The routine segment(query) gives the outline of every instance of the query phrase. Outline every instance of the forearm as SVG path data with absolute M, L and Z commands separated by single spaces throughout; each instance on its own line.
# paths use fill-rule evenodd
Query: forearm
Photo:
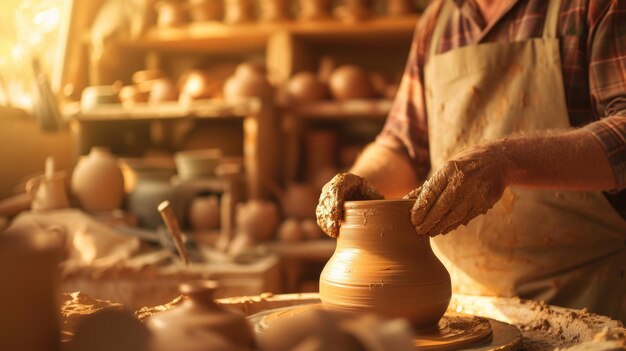
M 544 133 L 535 135 L 507 138 L 491 143 L 491 147 L 501 151 L 504 157 L 503 161 L 506 165 L 506 180 L 508 185 L 567 190 L 590 191 L 611 190 L 615 188 L 616 184 L 614 175 L 604 150 L 596 138 L 588 131 L 584 129 L 578 129 L 565 132 Z
M 419 185 L 418 178 L 413 168 L 410 164 L 408 158 L 380 144 L 371 143 L 363 152 L 357 160 L 349 172 L 363 177 L 381 193 L 387 198 L 397 198 L 401 197 Z

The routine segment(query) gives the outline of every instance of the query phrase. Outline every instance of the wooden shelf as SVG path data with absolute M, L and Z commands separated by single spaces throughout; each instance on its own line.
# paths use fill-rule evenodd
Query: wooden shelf
M 363 42 L 372 43 L 376 41 L 400 41 L 404 43 L 412 37 L 419 16 L 410 16 L 401 18 L 392 18 L 382 17 L 359 23 L 346 23 L 335 21 L 309 23 L 303 22 L 289 22 L 278 24 L 268 24 L 256 23 L 236 25 L 227 25 L 220 22 L 198 22 L 179 27 L 165 28 L 150 28 L 140 39 L 120 41 L 122 46 L 132 49 L 144 49 L 166 51 L 179 51 L 232 53 L 265 49 L 267 42 L 271 35 L 281 32 L 286 32 L 306 39 L 323 43 L 342 42 Z
M 259 111 L 260 107 L 259 101 L 254 99 L 233 103 L 228 103 L 221 100 L 211 100 L 197 101 L 188 105 L 179 104 L 178 102 L 167 102 L 155 104 L 143 104 L 131 107 L 126 107 L 120 104 L 114 104 L 102 105 L 86 111 L 80 111 L 73 114 L 71 118 L 80 122 L 95 121 L 111 121 L 142 120 L 162 120 L 186 118 L 240 118 L 252 115 Z
M 353 100 L 344 102 L 332 101 L 327 101 L 301 105 L 294 107 L 289 107 L 285 108 L 286 113 L 296 118 L 306 119 L 329 120 L 338 120 L 361 119 L 367 118 L 376 119 L 385 119 L 390 110 L 392 104 L 392 100 Z

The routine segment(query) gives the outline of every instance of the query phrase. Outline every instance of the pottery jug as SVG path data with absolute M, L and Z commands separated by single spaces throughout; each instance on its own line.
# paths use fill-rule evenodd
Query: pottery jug
M 27 192 L 32 196 L 31 211 L 43 211 L 67 208 L 69 207 L 69 201 L 66 190 L 66 178 L 64 173 L 56 173 L 48 178 L 44 176 L 34 178 L 28 181 L 26 185 Z
M 188 221 L 191 229 L 204 231 L 218 229 L 220 224 L 220 205 L 218 197 L 215 195 L 206 195 L 200 194 L 193 198 L 189 206 L 188 215 Z
M 156 336 L 159 349 L 178 350 L 178 345 L 186 339 L 198 340 L 200 348 L 192 348 L 200 350 L 213 350 L 212 346 L 206 344 L 202 345 L 205 335 L 216 335 L 230 343 L 234 349 L 253 349 L 255 343 L 251 328 L 246 318 L 242 314 L 223 308 L 214 301 L 214 294 L 218 287 L 218 283 L 214 281 L 197 281 L 179 285 L 180 292 L 188 297 L 180 306 L 174 309 L 156 314 L 148 320 L 147 325 L 151 332 Z
M 82 207 L 86 210 L 92 212 L 100 212 L 111 211 L 121 208 L 125 193 L 123 176 L 116 159 L 112 155 L 107 148 L 99 147 L 94 147 L 87 156 L 79 161 L 74 170 L 71 179 L 71 189 Z
M 320 278 L 320 298 L 325 308 L 356 312 L 373 312 L 393 318 L 407 318 L 418 328 L 434 326 L 444 314 L 451 298 L 451 282 L 448 272 L 432 251 L 429 237 L 418 237 L 410 220 L 410 213 L 414 200 L 392 200 L 346 201 L 344 208 L 344 219 L 341 225 L 335 252 L 322 271 Z

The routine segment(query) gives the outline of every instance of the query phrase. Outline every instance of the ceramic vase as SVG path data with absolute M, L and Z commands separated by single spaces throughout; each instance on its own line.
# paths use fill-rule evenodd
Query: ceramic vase
M 192 342 L 183 349 L 203 350 L 229 349 L 238 350 L 243 349 L 247 350 L 254 348 L 255 343 L 251 328 L 246 319 L 242 314 L 221 307 L 214 300 L 214 294 L 218 287 L 217 281 L 198 281 L 181 284 L 180 292 L 188 297 L 180 306 L 174 309 L 156 314 L 148 320 L 147 325 L 155 337 L 160 350 L 182 350 L 179 343 Z M 231 348 L 215 348 L 208 344 L 204 344 L 204 341 L 217 338 L 224 341 Z M 191 345 L 195 342 L 199 345 Z
M 344 219 L 341 225 L 335 252 L 322 271 L 320 279 L 320 298 L 324 306 L 329 309 L 356 312 L 372 312 L 393 318 L 407 318 L 418 328 L 434 326 L 445 313 L 451 297 L 451 282 L 448 272 L 432 251 L 428 237 L 418 237 L 410 220 L 410 211 L 414 203 L 414 200 L 372 200 L 345 202 Z
M 79 161 L 74 170 L 71 179 L 71 188 L 72 192 L 80 204 L 82 208 L 90 212 L 102 212 L 111 211 L 121 208 L 125 193 L 123 175 L 115 157 L 111 154 L 107 148 L 98 147 L 94 147 L 87 156 Z
M 274 89 L 268 80 L 262 67 L 252 63 L 241 63 L 237 68 L 234 75 L 229 78 L 225 83 L 223 91 L 224 97 L 226 101 L 239 101 L 243 99 L 253 98 L 255 97 L 266 101 L 272 99 L 274 95 Z
M 45 211 L 66 208 L 70 205 L 66 190 L 66 178 L 64 173 L 57 173 L 49 177 L 40 177 L 34 178 L 27 182 L 26 186 L 27 192 L 32 196 L 31 211 Z

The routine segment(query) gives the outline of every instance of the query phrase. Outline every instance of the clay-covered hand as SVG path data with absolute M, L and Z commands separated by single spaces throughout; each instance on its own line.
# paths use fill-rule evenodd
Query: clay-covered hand
M 382 195 L 362 177 L 349 173 L 340 173 L 334 177 L 323 187 L 316 211 L 317 222 L 321 229 L 329 236 L 334 237 L 338 237 L 340 223 L 343 217 L 343 206 L 345 201 L 356 200 L 366 200 L 383 199 Z
M 457 155 L 437 169 L 431 177 L 420 187 L 410 192 L 405 198 L 416 198 L 411 214 L 411 219 L 416 231 L 420 235 L 434 236 L 448 233 L 461 225 L 465 225 L 476 216 L 486 213 L 501 197 L 507 185 L 507 161 L 502 151 L 490 145 L 472 147 Z

